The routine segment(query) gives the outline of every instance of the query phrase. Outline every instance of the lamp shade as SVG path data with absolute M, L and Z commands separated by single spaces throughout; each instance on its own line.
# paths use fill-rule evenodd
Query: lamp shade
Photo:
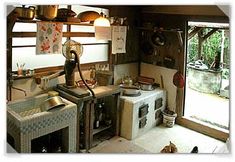
M 97 18 L 94 22 L 94 26 L 98 26 L 109 27 L 110 25 L 110 23 L 108 19 L 104 17 L 100 16 L 102 17 Z

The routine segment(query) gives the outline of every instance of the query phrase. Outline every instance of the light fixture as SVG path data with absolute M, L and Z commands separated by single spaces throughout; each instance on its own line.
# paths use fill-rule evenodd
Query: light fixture
M 100 17 L 96 19 L 95 18 L 94 25 L 95 26 L 110 27 L 110 22 L 109 21 L 103 13 L 102 11 L 100 14 Z

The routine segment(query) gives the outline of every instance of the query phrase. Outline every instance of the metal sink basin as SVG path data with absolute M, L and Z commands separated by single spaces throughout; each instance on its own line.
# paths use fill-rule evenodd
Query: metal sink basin
M 69 139 L 73 141 L 69 142 L 71 146 L 68 152 L 76 152 L 76 147 L 74 143 L 73 145 L 76 135 L 77 109 L 77 105 L 61 97 L 62 100 L 65 104 L 52 109 L 49 111 L 42 111 L 39 106 L 48 100 L 48 94 L 43 94 L 37 96 L 15 101 L 11 102 L 7 104 L 7 133 L 13 137 L 15 142 L 15 147 L 16 151 L 21 152 L 27 152 L 25 153 L 31 152 L 31 140 L 38 137 L 42 136 L 57 130 L 67 127 L 72 127 L 70 134 L 71 137 L 74 137 Z

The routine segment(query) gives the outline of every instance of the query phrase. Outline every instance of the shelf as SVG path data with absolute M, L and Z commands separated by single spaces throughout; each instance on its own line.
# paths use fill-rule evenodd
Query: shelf
M 161 32 L 171 32 L 178 33 L 182 33 L 183 31 L 176 29 L 168 29 L 154 28 L 153 28 L 139 27 L 137 27 L 137 29 L 150 31 L 154 31 L 158 32 L 156 31 Z
M 110 131 L 104 131 L 102 132 L 101 132 L 95 136 L 94 137 L 92 143 L 92 147 L 91 148 L 96 146 L 102 142 L 106 140 L 107 140 L 111 139 L 114 135 L 114 133 Z
M 94 32 L 92 33 L 93 32 L 88 33 L 82 32 L 63 32 L 63 37 L 95 37 L 95 33 Z M 25 37 L 36 37 L 36 32 L 12 32 L 11 38 L 12 37 L 22 37 L 20 38 Z
M 33 76 L 33 75 L 19 76 L 17 74 L 13 74 L 15 75 L 12 75 L 13 80 L 17 80 L 21 79 L 32 78 Z
M 93 129 L 93 135 L 97 134 L 98 133 L 108 129 L 111 128 L 112 125 L 107 126 L 105 125 L 101 125 L 100 128 L 96 129 Z
M 53 20 L 48 22 L 60 22 L 64 24 L 65 25 L 74 25 L 89 26 L 93 26 L 93 24 L 88 23 L 84 22 L 86 23 L 82 22 L 84 23 L 80 22 L 69 22 L 55 21 Z M 15 22 L 26 23 L 34 23 L 42 21 L 43 20 L 18 20 Z

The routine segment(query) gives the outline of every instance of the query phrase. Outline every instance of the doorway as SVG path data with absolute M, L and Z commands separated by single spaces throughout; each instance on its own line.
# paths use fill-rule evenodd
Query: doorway
M 188 23 L 187 60 L 186 71 L 185 96 L 184 111 L 183 115 L 187 120 L 190 125 L 195 125 L 192 127 L 201 127 L 196 129 L 201 129 L 205 126 L 207 130 L 207 134 L 213 136 L 213 132 L 209 130 L 211 129 L 215 130 L 220 133 L 215 133 L 214 134 L 218 138 L 222 132 L 228 134 L 229 132 L 229 85 L 230 50 L 229 49 L 229 23 L 223 23 L 198 22 L 189 21 Z

